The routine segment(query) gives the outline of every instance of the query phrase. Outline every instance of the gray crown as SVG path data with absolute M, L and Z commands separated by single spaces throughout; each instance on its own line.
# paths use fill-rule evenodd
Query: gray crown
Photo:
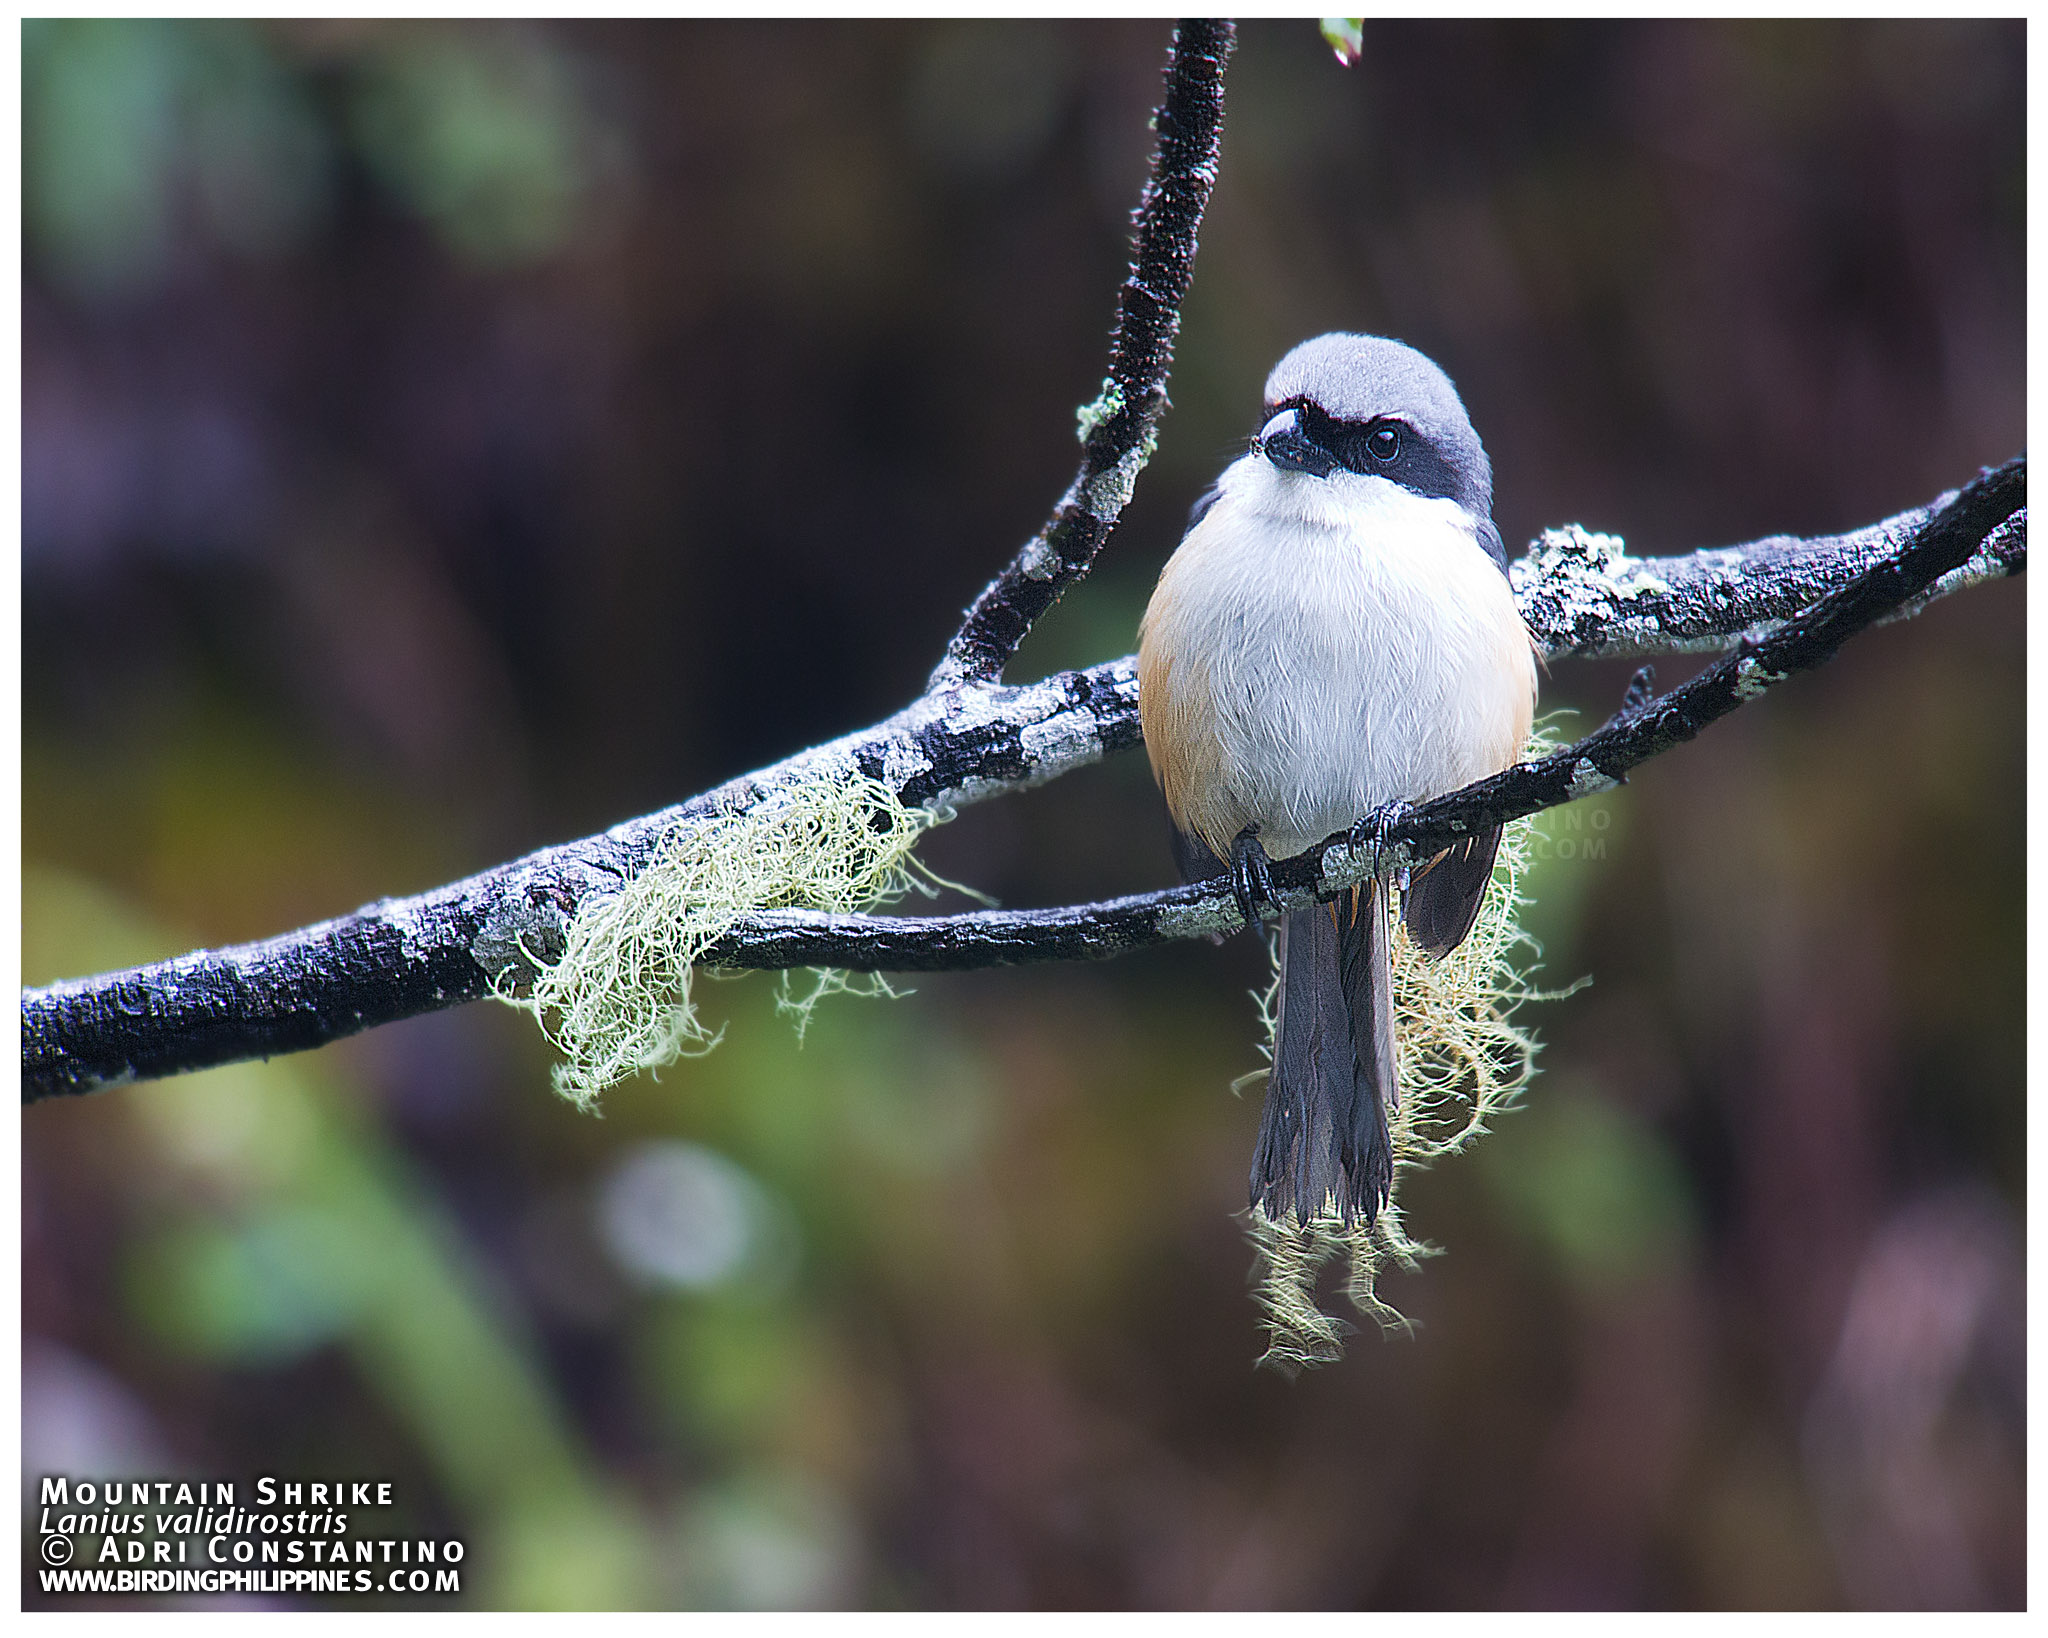
M 1264 399 L 1269 415 L 1283 404 L 1306 400 L 1341 422 L 1366 422 L 1381 416 L 1397 416 L 1422 435 L 1456 476 L 1456 498 L 1480 517 L 1491 514 L 1491 464 L 1451 379 L 1428 356 L 1392 338 L 1334 332 L 1304 342 L 1288 353 L 1268 376 Z

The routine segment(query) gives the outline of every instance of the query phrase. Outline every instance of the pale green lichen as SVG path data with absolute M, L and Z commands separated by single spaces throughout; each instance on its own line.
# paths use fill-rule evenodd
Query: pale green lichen
M 1158 441 L 1156 428 L 1148 427 L 1137 445 L 1126 451 L 1115 465 L 1098 474 L 1082 488 L 1082 504 L 1100 522 L 1113 523 L 1130 500 L 1140 473 L 1156 451 Z
M 777 790 L 751 808 L 680 827 L 664 840 L 651 863 L 618 893 L 585 900 L 570 923 L 561 959 L 542 968 L 528 995 L 499 997 L 534 1015 L 565 1060 L 553 1071 L 556 1089 L 587 1110 L 603 1091 L 635 1073 L 709 1051 L 721 1036 L 701 1019 L 692 994 L 693 969 L 704 953 L 750 911 L 788 906 L 850 913 L 946 885 L 916 862 L 911 853 L 923 832 L 950 814 L 903 804 L 888 785 L 870 778 L 827 772 Z M 785 973 L 777 1005 L 803 1028 L 815 1003 L 827 993 L 895 994 L 880 976 L 817 971 L 808 991 L 796 991 Z
M 1409 1322 L 1378 1292 L 1379 1277 L 1390 1263 L 1410 1270 L 1437 1249 L 1408 1236 L 1398 1200 L 1404 1175 L 1469 1146 L 1520 1096 L 1533 1078 L 1538 1041 L 1512 1017 L 1524 1003 L 1566 992 L 1541 992 L 1529 983 L 1538 949 L 1519 925 L 1520 883 L 1534 857 L 1533 821 L 1524 819 L 1505 826 L 1489 891 L 1468 939 L 1441 962 L 1431 961 L 1397 929 L 1392 947 L 1399 1104 L 1389 1123 L 1394 1163 L 1392 1191 L 1374 1223 L 1345 1225 L 1334 1211 L 1303 1221 L 1288 1213 L 1277 1221 L 1254 1209 L 1249 1232 L 1257 1254 L 1256 1295 L 1270 1342 L 1260 1362 L 1288 1373 L 1338 1358 L 1350 1326 L 1319 1309 L 1314 1288 L 1325 1266 L 1341 1255 L 1348 1264 L 1344 1293 L 1359 1312 L 1387 1329 L 1407 1329 Z M 1278 971 L 1261 1001 L 1270 1056 Z M 1540 755 L 1546 746 L 1533 742 L 1529 754 Z
M 1104 378 L 1101 394 L 1092 402 L 1076 409 L 1077 439 L 1085 447 L 1101 425 L 1121 414 L 1126 404 L 1121 388 L 1112 378 Z

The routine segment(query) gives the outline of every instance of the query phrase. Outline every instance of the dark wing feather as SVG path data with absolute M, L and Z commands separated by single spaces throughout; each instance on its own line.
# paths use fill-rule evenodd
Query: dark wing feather
M 1500 533 L 1490 516 L 1481 521 L 1475 532 L 1479 544 L 1505 576 L 1509 572 L 1504 542 Z
M 1433 958 L 1441 959 L 1460 944 L 1470 931 L 1489 883 L 1501 833 L 1495 827 L 1451 848 L 1413 874 L 1403 902 L 1402 916 L 1413 942 Z
M 1192 883 L 1227 874 L 1229 867 L 1197 836 L 1169 823 L 1175 862 L 1183 883 Z

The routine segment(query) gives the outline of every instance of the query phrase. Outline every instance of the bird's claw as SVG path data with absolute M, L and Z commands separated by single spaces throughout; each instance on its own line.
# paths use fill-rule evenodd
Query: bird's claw
M 1353 847 L 1370 847 L 1373 877 L 1382 876 L 1382 860 L 1392 831 L 1412 810 L 1411 805 L 1398 799 L 1382 805 L 1360 819 L 1352 828 L 1349 839 Z
M 1635 672 L 1626 690 L 1620 706 L 1602 727 L 1602 731 L 1618 727 L 1640 712 L 1655 696 L 1655 670 L 1653 665 L 1645 664 Z M 1751 641 L 1745 637 L 1744 642 Z
M 1262 906 L 1278 907 L 1278 901 L 1271 875 L 1269 858 L 1253 829 L 1248 826 L 1234 841 L 1231 848 L 1231 882 L 1237 905 L 1247 926 L 1257 927 L 1262 919 Z

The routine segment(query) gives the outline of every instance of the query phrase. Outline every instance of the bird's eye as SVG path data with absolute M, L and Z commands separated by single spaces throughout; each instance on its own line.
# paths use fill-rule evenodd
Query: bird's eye
M 1378 463 L 1389 464 L 1399 455 L 1401 444 L 1399 432 L 1394 427 L 1383 425 L 1368 433 L 1365 440 L 1368 453 Z

